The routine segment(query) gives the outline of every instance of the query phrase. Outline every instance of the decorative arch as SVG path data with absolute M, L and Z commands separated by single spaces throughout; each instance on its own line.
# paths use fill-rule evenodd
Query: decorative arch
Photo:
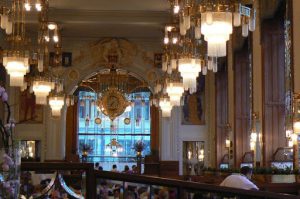
M 59 68 L 55 69 L 56 74 L 64 77 L 65 88 L 67 94 L 71 94 L 74 92 L 81 81 L 90 77 L 102 70 L 107 69 L 108 60 L 104 57 L 109 53 L 114 53 L 120 56 L 118 64 L 118 68 L 123 69 L 129 72 L 129 74 L 146 83 L 152 92 L 156 81 L 160 76 L 159 68 L 154 68 L 153 52 L 147 52 L 141 47 L 125 39 L 108 38 L 85 45 L 77 51 L 73 52 L 73 67 L 65 69 Z M 75 136 L 77 132 L 77 105 L 68 108 L 68 110 L 63 112 L 62 120 L 62 124 L 65 125 L 66 137 L 66 159 L 70 161 L 77 161 L 78 157 L 76 156 L 77 146 L 77 136 Z M 158 147 L 159 127 L 158 128 L 159 111 L 151 109 L 151 141 L 151 150 L 158 150 L 159 146 Z
M 60 77 L 64 77 L 65 88 L 67 94 L 72 94 L 75 90 L 77 85 L 83 80 L 102 70 L 106 69 L 108 63 L 107 56 L 110 53 L 116 54 L 119 58 L 118 64 L 117 68 L 124 69 L 130 72 L 130 73 L 148 84 L 151 91 L 153 87 L 155 82 L 161 74 L 160 75 L 159 69 L 153 67 L 154 60 L 153 59 L 153 52 L 146 51 L 140 46 L 130 41 L 125 39 L 111 38 L 107 38 L 99 41 L 86 44 L 77 50 L 73 51 L 73 66 L 67 69 L 60 67 L 54 69 L 54 73 Z

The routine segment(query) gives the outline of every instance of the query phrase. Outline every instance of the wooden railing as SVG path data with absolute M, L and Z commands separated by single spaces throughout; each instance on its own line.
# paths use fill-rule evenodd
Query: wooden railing
M 85 193 L 84 198 L 91 199 L 95 199 L 99 197 L 97 191 L 103 182 L 118 183 L 123 187 L 123 191 L 124 195 L 126 191 L 126 187 L 129 183 L 142 184 L 150 189 L 148 197 L 149 199 L 154 192 L 152 190 L 156 187 L 166 187 L 176 191 L 173 198 L 183 199 L 187 198 L 196 193 L 201 193 L 204 198 L 214 198 L 216 197 L 221 198 L 226 197 L 249 198 L 265 198 L 284 199 L 282 198 L 291 199 L 295 199 L 300 197 L 294 195 L 274 193 L 263 191 L 256 191 L 236 189 L 234 188 L 222 187 L 215 185 L 171 179 L 150 176 L 110 172 L 106 171 L 98 171 L 93 169 L 93 164 L 87 163 L 82 164 L 80 163 L 22 163 L 21 170 L 24 171 L 30 171 L 45 172 L 54 171 L 58 173 L 64 173 L 64 171 L 80 171 L 81 173 L 85 172 L 85 177 L 82 178 L 85 183 L 86 190 Z M 65 177 L 71 174 L 63 174 L 64 178 Z M 81 178 L 80 174 L 78 178 Z

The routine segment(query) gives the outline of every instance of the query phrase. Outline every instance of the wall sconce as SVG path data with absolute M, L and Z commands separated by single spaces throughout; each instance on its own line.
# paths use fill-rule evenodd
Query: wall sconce
M 231 142 L 228 137 L 225 141 L 225 147 L 228 148 L 229 148 L 231 144 L 230 144 Z
M 204 149 L 200 149 L 198 157 L 198 159 L 201 163 L 202 162 L 204 161 Z
M 291 139 L 294 145 L 297 144 L 298 138 L 298 134 L 294 133 L 291 135 Z
M 256 113 L 253 113 L 252 116 L 252 125 L 250 137 L 250 150 L 255 151 L 256 149 L 257 138 L 258 136 L 256 126 L 257 119 L 258 117 Z
M 300 94 L 294 94 L 294 102 L 293 106 L 294 105 L 293 109 L 294 109 L 293 127 L 294 133 L 299 134 L 300 134 Z
M 190 160 L 192 156 L 192 154 L 191 150 L 189 150 L 187 156 L 188 154 L 188 160 Z
M 226 125 L 227 135 L 225 141 L 225 147 L 228 151 L 228 155 L 229 159 L 233 159 L 233 143 L 231 139 L 230 138 L 230 134 L 232 134 L 232 129 L 230 124 L 228 122 Z

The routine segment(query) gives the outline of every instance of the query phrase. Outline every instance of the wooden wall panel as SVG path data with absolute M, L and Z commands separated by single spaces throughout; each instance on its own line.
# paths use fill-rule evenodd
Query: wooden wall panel
M 77 154 L 76 154 L 78 147 L 77 148 L 78 143 L 77 126 L 78 119 L 77 117 L 78 107 L 76 102 L 73 106 L 69 106 L 67 109 L 66 126 L 66 160 L 69 161 L 75 162 L 79 161 L 79 158 Z
M 160 172 L 159 176 L 161 177 L 176 178 L 178 177 L 179 169 L 179 162 L 177 161 L 160 161 L 159 164 L 160 162 L 159 168 Z
M 284 16 L 270 20 L 265 20 L 262 24 L 262 47 L 263 69 L 263 86 L 264 90 L 263 103 L 263 134 L 264 132 L 263 141 L 263 148 L 264 166 L 270 166 L 270 161 L 272 160 L 272 156 L 278 147 L 283 147 L 285 144 L 285 55 L 284 48 L 285 50 L 284 35 L 284 26 L 283 17 Z
M 228 152 L 225 147 L 225 141 L 228 131 L 227 127 L 226 129 L 226 125 L 228 122 L 228 76 L 226 67 L 226 63 L 216 74 L 215 85 L 216 83 L 216 137 L 216 161 L 217 168 L 221 162 L 224 155 L 228 153 Z
M 236 150 L 234 151 L 235 161 L 235 166 L 238 168 L 242 160 L 243 155 L 250 150 L 249 144 L 250 116 L 251 101 L 250 98 L 250 70 L 248 48 L 247 41 L 246 44 L 241 51 L 235 52 L 234 57 L 234 89 L 235 111 L 235 116 L 234 139 L 234 147 Z
M 153 106 L 152 105 L 150 109 L 151 119 L 151 150 L 153 154 L 151 155 L 157 156 L 157 160 L 158 159 L 159 149 L 159 109 L 157 107 Z

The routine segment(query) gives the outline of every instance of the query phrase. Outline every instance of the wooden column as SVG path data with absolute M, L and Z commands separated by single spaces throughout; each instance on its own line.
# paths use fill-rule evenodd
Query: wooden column
M 77 148 L 78 142 L 77 127 L 78 119 L 77 115 L 78 109 L 77 103 L 76 102 L 73 106 L 69 106 L 67 109 L 66 126 L 66 160 L 69 161 L 75 162 L 79 161 L 78 155 L 76 154 L 78 147 Z
M 216 125 L 217 123 L 216 130 L 216 152 L 217 156 L 216 158 L 216 162 L 217 168 L 221 163 L 223 156 L 229 152 L 225 148 L 225 140 L 228 133 L 227 122 L 228 124 L 228 82 L 227 67 L 225 62 L 219 69 L 218 73 L 216 73 L 216 77 L 215 81 L 216 87 Z
M 248 43 L 246 40 L 244 47 L 239 51 L 234 53 L 234 87 L 235 115 L 234 138 L 234 149 L 235 147 L 234 154 L 235 166 L 239 168 L 243 155 L 250 150 L 249 143 L 250 118 L 250 103 L 251 105 L 250 96 L 250 80 L 249 69 L 250 71 L 249 62 Z
M 274 19 L 264 20 L 262 24 L 262 49 L 263 71 L 263 114 L 262 118 L 263 122 L 263 166 L 269 166 L 271 160 L 272 162 L 272 156 L 278 147 L 284 147 L 286 139 L 285 138 L 285 64 L 284 21 L 284 14 L 280 12 Z
M 157 156 L 158 158 L 159 152 L 159 118 L 159 109 L 157 107 L 153 106 L 152 105 L 150 109 L 151 119 L 151 149 L 152 155 Z

